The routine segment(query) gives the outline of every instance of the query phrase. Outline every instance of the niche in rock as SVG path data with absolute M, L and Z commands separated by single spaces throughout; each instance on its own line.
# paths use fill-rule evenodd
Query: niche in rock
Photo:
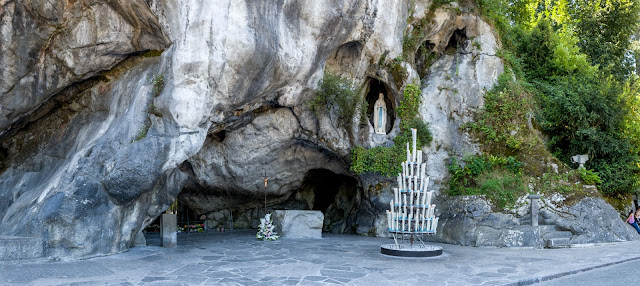
M 349 73 L 355 69 L 355 65 L 361 56 L 361 52 L 363 47 L 362 43 L 356 41 L 352 41 L 341 45 L 335 50 L 331 53 L 326 62 L 325 68 L 335 73 L 340 74 Z
M 454 31 L 450 38 L 444 51 L 445 54 L 449 55 L 453 55 L 461 52 L 466 50 L 467 40 L 466 32 L 466 28 L 458 29 Z
M 212 228 L 216 228 L 221 226 L 211 224 L 207 222 L 207 216 L 191 208 L 184 202 L 178 198 L 176 205 L 175 204 L 176 209 L 177 227 L 180 232 L 185 233 L 200 233 L 205 232 Z M 147 246 L 161 246 L 161 219 L 162 215 L 160 215 L 144 228 Z
M 371 126 L 376 126 L 374 123 L 374 110 L 375 104 L 379 97 L 380 92 L 384 95 L 384 100 L 386 107 L 386 121 L 384 131 L 388 134 L 391 130 L 394 124 L 395 118 L 395 102 L 393 94 L 390 92 L 385 83 L 377 79 L 369 78 L 366 87 L 367 87 L 366 100 L 368 104 L 368 108 L 367 113 Z
M 415 58 L 416 68 L 419 75 L 421 79 L 427 76 L 429 72 L 429 69 L 433 63 L 438 58 L 437 54 L 434 49 L 435 45 L 428 41 L 424 41 L 419 47 L 416 53 Z

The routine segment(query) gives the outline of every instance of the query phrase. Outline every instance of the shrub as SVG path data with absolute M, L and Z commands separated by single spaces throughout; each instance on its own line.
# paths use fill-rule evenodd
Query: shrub
M 333 113 L 337 115 L 337 120 L 339 125 L 347 130 L 350 135 L 353 131 L 353 120 L 356 115 L 359 115 L 361 125 L 367 121 L 366 115 L 367 103 L 360 95 L 360 89 L 356 88 L 349 80 L 333 74 L 325 72 L 324 76 L 319 83 L 320 88 L 314 98 L 309 102 L 309 106 L 317 115 Z
M 448 195 L 484 195 L 499 209 L 514 206 L 518 197 L 527 193 L 527 189 L 524 182 L 522 172 L 522 163 L 512 157 L 490 156 L 471 155 L 464 158 L 461 165 L 453 158 L 448 167 L 449 172 L 451 176 L 449 183 Z

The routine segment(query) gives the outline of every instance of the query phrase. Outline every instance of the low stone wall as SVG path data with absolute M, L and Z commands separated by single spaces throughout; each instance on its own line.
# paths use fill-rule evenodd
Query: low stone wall
M 41 240 L 37 238 L 31 237 L 2 236 L 1 236 L 0 237 L 0 261 L 29 259 L 43 257 L 43 245 Z

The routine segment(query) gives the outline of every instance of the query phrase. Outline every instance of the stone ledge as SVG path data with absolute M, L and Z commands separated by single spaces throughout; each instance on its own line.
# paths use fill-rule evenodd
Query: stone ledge
M 0 237 L 0 261 L 15 260 L 31 259 L 36 258 L 43 257 L 43 247 L 41 239 L 31 237 L 1 236 Z
M 555 248 L 567 248 L 571 246 L 570 239 L 565 237 L 563 238 L 553 238 L 546 240 L 546 247 L 554 249 Z
M 275 231 L 282 237 L 293 238 L 322 238 L 322 229 L 324 220 L 324 216 L 321 211 L 299 210 L 275 210 L 273 214 L 273 219 L 275 227 Z

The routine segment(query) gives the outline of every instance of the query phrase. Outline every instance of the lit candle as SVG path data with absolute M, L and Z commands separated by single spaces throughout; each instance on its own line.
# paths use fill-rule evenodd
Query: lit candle
M 427 205 L 431 205 L 431 202 L 433 191 L 429 191 L 427 194 L 427 199 L 426 203 Z
M 392 200 L 392 204 L 395 200 L 396 204 L 398 202 L 399 194 L 398 188 L 394 188 L 394 200 Z M 393 206 L 393 204 L 391 205 Z M 393 207 L 391 208 L 393 209 Z
M 417 155 L 416 148 L 416 135 L 417 129 L 413 128 L 411 130 L 412 134 L 413 148 L 413 161 L 416 161 L 416 153 Z
M 435 218 L 432 224 L 432 230 L 435 235 L 436 232 L 439 218 Z
M 409 148 L 409 144 L 407 141 L 406 146 L 407 158 L 407 162 L 411 161 L 410 149 Z
M 426 223 L 426 231 L 429 232 L 430 232 L 431 224 L 431 220 L 427 218 Z

